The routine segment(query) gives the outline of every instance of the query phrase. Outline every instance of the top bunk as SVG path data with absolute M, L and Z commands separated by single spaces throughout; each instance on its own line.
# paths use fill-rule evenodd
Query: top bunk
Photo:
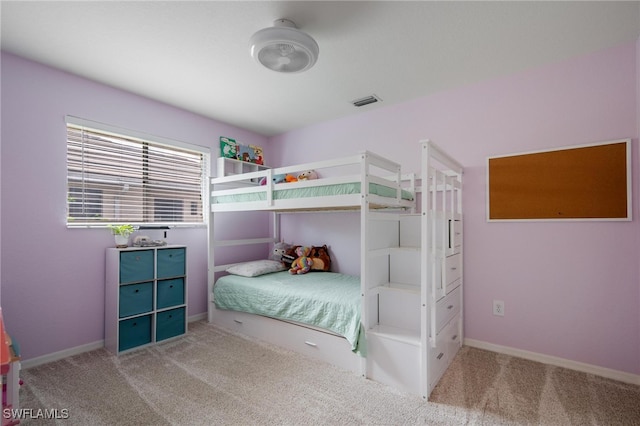
M 260 170 L 227 175 L 210 179 L 210 202 L 211 212 L 257 211 L 302 211 L 384 209 L 395 209 L 414 210 L 416 206 L 416 177 L 413 173 L 403 175 L 399 164 L 371 152 L 365 151 L 353 156 L 276 168 L 264 168 Z M 289 181 L 309 171 L 315 171 L 315 178 Z

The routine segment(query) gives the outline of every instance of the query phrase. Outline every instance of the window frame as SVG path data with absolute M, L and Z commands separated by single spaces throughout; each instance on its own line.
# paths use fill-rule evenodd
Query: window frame
M 65 134 L 68 135 L 68 127 L 75 127 L 90 131 L 108 134 L 128 140 L 135 140 L 161 147 L 180 149 L 202 154 L 202 168 L 200 193 L 202 201 L 202 222 L 173 222 L 119 221 L 106 219 L 100 222 L 87 222 L 81 219 L 76 222 L 70 220 L 70 211 L 72 206 L 68 198 L 70 194 L 69 186 L 70 176 L 68 157 L 69 144 L 68 137 L 65 145 L 67 150 L 66 173 L 66 182 L 65 186 L 67 199 L 65 207 L 65 219 L 66 227 L 70 229 L 77 228 L 104 228 L 114 224 L 130 223 L 137 227 L 146 229 L 155 228 L 194 228 L 207 227 L 209 219 L 209 197 L 208 184 L 210 175 L 211 153 L 211 148 L 149 134 L 72 116 L 68 114 L 65 118 Z M 192 207 L 190 201 L 183 200 L 183 220 L 192 216 Z M 151 217 L 156 217 L 154 212 Z M 101 204 L 103 211 L 105 206 Z

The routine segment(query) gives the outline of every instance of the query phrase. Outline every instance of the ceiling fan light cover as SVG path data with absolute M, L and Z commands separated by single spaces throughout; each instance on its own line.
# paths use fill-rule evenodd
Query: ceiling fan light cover
M 251 56 L 258 62 L 267 68 L 277 72 L 290 73 L 295 73 L 302 72 L 310 68 L 316 63 L 319 52 L 319 47 L 313 38 L 307 34 L 299 30 L 291 23 L 291 26 L 276 26 L 260 30 L 251 37 L 249 43 Z

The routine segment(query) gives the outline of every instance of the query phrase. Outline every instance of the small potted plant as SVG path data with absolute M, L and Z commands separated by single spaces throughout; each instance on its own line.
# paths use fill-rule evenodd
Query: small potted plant
M 109 225 L 109 229 L 110 229 L 115 238 L 116 246 L 118 248 L 124 248 L 128 247 L 128 239 L 131 234 L 136 230 L 131 224 L 122 224 L 120 225 Z

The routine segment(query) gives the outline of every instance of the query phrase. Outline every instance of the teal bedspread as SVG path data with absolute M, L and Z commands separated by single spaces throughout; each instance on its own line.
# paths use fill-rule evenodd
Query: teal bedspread
M 289 199 L 315 197 L 337 195 L 360 194 L 360 182 L 351 183 L 328 185 L 313 187 L 274 190 L 273 199 Z M 266 196 L 264 192 L 257 192 L 245 194 L 218 196 L 214 197 L 213 203 L 228 203 L 258 201 L 265 200 Z M 392 198 L 396 197 L 396 190 L 387 186 L 371 183 L 369 193 L 377 195 Z M 406 200 L 413 200 L 413 196 L 411 192 L 402 189 L 401 197 Z
M 220 278 L 214 286 L 214 300 L 217 308 L 246 312 L 286 320 L 291 320 L 315 326 L 332 331 L 346 338 L 354 351 L 359 352 L 360 322 L 360 281 L 359 277 L 330 272 L 312 272 L 301 275 L 292 275 L 287 270 L 249 278 L 235 275 L 227 275 Z

